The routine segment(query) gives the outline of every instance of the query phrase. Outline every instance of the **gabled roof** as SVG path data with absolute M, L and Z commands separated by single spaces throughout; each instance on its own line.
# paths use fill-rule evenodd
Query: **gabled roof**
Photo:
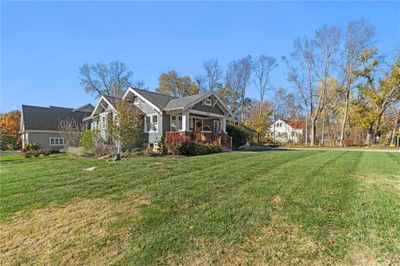
M 100 106 L 100 103 L 104 100 L 107 104 L 111 105 L 111 108 L 115 110 L 119 101 L 124 101 L 122 100 L 124 99 L 111 96 L 106 96 L 102 95 L 99 100 L 98 104 L 96 106 L 93 110 L 91 114 L 91 116 L 95 115 L 95 114 L 97 110 Z M 141 110 L 136 106 L 132 103 L 129 103 L 129 104 L 132 109 L 132 111 L 138 112 L 142 114 L 143 114 L 142 110 Z
M 184 109 L 185 109 L 192 104 L 196 103 L 202 100 L 203 99 L 207 98 L 213 94 L 209 92 L 204 92 L 206 93 L 202 93 L 194 95 L 184 97 L 180 98 L 175 98 L 169 101 L 167 105 L 165 106 L 164 110 Z
M 216 99 L 218 103 L 224 111 L 233 117 L 233 116 L 225 106 L 221 100 L 215 94 L 211 92 L 207 92 L 189 96 L 186 96 L 181 98 L 177 98 L 169 96 L 154 92 L 144 90 L 135 88 L 129 88 L 123 97 L 124 99 L 131 92 L 143 100 L 147 101 L 151 105 L 160 112 L 163 111 L 169 111 L 178 109 L 183 110 L 188 109 L 202 100 L 212 96 Z
M 161 110 L 165 108 L 170 101 L 174 99 L 179 99 L 177 98 L 176 98 L 158 93 L 144 90 L 140 89 L 134 88 L 135 91 L 141 95 L 150 102 Z
M 302 121 L 293 119 L 292 120 L 280 119 L 283 121 L 287 124 L 291 126 L 292 128 L 297 129 L 303 129 L 304 127 L 304 123 Z
M 84 118 L 91 114 L 87 112 L 76 111 L 72 108 L 58 107 L 53 106 L 47 107 L 40 107 L 36 106 L 22 105 L 22 121 L 25 130 L 47 130 L 58 131 L 59 121 L 63 120 L 67 118 L 71 118 L 79 123 L 81 123 Z

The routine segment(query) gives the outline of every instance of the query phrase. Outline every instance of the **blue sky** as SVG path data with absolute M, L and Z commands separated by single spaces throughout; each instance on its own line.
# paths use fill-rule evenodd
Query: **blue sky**
M 150 2 L 1 2 L 1 112 L 20 108 L 21 104 L 45 106 L 51 105 L 77 107 L 88 102 L 95 103 L 94 97 L 85 93 L 79 81 L 79 67 L 85 63 L 107 62 L 118 60 L 125 62 L 134 73 L 134 79 L 144 81 L 152 91 L 157 87 L 159 74 L 174 69 L 180 74 L 193 76 L 203 73 L 202 62 L 212 57 L 218 58 L 224 70 L 230 61 L 249 54 L 255 56 L 261 53 L 266 53 L 277 58 L 291 53 L 293 40 L 299 36 L 312 35 L 317 28 L 325 24 L 333 24 L 344 28 L 348 21 L 361 18 L 369 20 L 377 29 L 376 45 L 384 55 L 393 55 L 400 42 L 400 2 L 216 2 Z M 282 62 L 278 69 L 274 70 L 271 78 L 274 87 L 284 86 L 291 90 L 285 76 L 285 68 Z M 247 94 L 252 98 L 257 96 L 254 88 L 250 87 Z

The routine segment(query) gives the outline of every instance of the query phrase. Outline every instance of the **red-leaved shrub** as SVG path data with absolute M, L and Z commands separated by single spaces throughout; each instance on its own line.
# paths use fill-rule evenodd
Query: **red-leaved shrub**
M 180 154 L 180 150 L 182 146 L 191 144 L 191 140 L 189 136 L 182 134 L 172 134 L 167 137 L 165 143 L 166 148 L 172 153 L 176 155 Z

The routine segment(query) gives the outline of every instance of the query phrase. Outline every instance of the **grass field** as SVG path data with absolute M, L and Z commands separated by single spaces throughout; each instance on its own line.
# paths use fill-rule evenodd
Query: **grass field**
M 110 164 L 102 160 L 72 158 L 61 156 L 27 159 L 16 156 L 1 156 L 0 235 L 0 265 L 24 263 L 45 264 L 113 264 L 117 265 L 128 264 L 144 265 L 155 264 L 217 265 L 270 264 L 315 264 L 357 264 L 361 265 L 400 264 L 400 153 L 348 151 L 274 151 L 276 152 L 244 153 L 236 152 L 184 158 L 137 158 Z

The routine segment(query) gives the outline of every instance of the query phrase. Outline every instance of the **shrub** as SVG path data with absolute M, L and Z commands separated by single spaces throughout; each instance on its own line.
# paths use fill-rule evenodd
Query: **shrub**
M 160 155 L 164 155 L 168 153 L 168 149 L 166 145 L 164 137 L 163 138 L 162 136 L 161 141 L 158 142 L 158 146 L 157 150 Z
M 92 151 L 94 146 L 94 135 L 97 134 L 97 131 L 85 130 L 84 130 L 81 137 L 79 141 L 79 145 L 83 147 L 88 151 Z
M 104 139 L 101 136 L 98 131 L 93 131 L 92 134 L 93 143 L 93 147 L 92 151 L 96 157 L 102 157 L 108 155 L 115 154 L 116 151 L 115 150 L 116 147 L 113 145 L 105 143 Z
M 145 149 L 144 149 L 142 153 L 145 155 L 154 155 L 155 153 L 153 149 L 153 147 L 149 147 Z
M 83 147 L 67 147 L 66 151 L 67 155 L 81 157 L 85 155 L 85 148 Z
M 38 143 L 30 142 L 26 144 L 26 151 L 35 151 L 39 150 L 40 146 Z
M 232 138 L 232 144 L 234 147 L 238 147 L 244 145 L 250 138 L 250 136 L 247 130 L 246 130 L 241 126 L 239 126 L 231 124 L 227 124 L 226 127 L 227 132 Z
M 188 148 L 189 144 L 191 141 L 189 136 L 182 134 L 176 134 L 169 136 L 165 142 L 165 145 L 169 152 L 170 152 L 176 155 L 181 154 L 181 148 L 184 144 L 186 150 Z
M 27 153 L 27 149 L 25 148 L 21 148 L 20 150 L 20 154 L 23 155 L 25 155 Z
M 223 151 L 219 145 L 204 143 L 193 142 L 189 141 L 190 142 L 183 142 L 180 148 L 179 149 L 179 155 L 193 156 L 198 155 L 202 155 L 216 153 Z

